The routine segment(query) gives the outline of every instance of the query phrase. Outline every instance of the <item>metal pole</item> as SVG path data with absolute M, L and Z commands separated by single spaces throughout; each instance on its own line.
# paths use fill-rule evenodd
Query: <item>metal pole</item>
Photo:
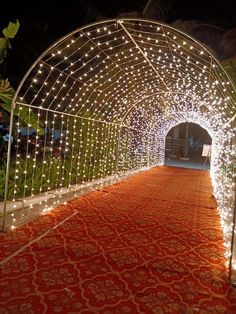
M 236 280 L 235 283 L 232 279 L 233 275 L 233 263 L 232 265 L 234 255 L 235 243 L 234 245 L 235 239 L 235 234 L 236 212 L 236 189 L 235 192 L 234 206 L 233 219 L 232 233 L 231 246 L 231 254 L 229 264 L 229 279 L 233 286 L 236 286 Z
M 233 280 L 233 265 L 232 263 L 235 256 L 234 251 L 236 251 L 235 234 L 236 215 L 236 186 L 234 186 L 234 203 L 233 214 L 232 229 L 231 248 L 231 254 L 229 264 L 229 278 L 233 286 L 236 286 L 236 280 L 234 283 Z M 236 137 L 235 135 L 232 139 L 231 143 L 232 149 L 236 143 Z M 236 123 L 236 121 L 232 121 L 231 124 L 231 128 L 233 129 Z M 236 182 L 233 183 L 236 185 Z M 235 173 L 232 174 L 235 175 Z M 236 179 L 235 177 L 234 180 Z
M 8 194 L 8 186 L 9 174 L 10 164 L 11 146 L 11 140 L 13 125 L 14 110 L 14 106 L 12 105 L 10 117 L 9 134 L 9 138 L 7 156 L 7 161 L 6 170 L 5 183 L 4 200 L 3 219 L 2 225 L 2 229 L 3 233 L 5 231 L 6 217 L 7 202 Z

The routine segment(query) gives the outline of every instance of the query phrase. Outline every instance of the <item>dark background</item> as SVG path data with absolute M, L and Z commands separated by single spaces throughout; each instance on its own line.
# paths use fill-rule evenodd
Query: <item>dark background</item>
M 145 14 L 142 13 L 148 0 L 112 0 L 108 1 L 100 0 L 69 0 L 61 1 L 51 0 L 35 1 L 28 2 L 20 1 L 12 3 L 11 1 L 5 2 L 0 14 L 0 25 L 1 29 L 7 26 L 9 21 L 14 21 L 18 19 L 20 23 L 20 28 L 15 38 L 11 42 L 13 48 L 9 50 L 7 59 L 0 68 L 1 76 L 8 77 L 12 85 L 16 88 L 24 74 L 37 57 L 51 44 L 58 39 L 69 32 L 83 25 L 102 19 L 128 15 L 153 19 L 172 24 L 177 20 L 197 21 L 204 29 L 200 30 L 200 39 L 199 36 L 199 31 L 192 34 L 197 38 L 204 41 L 213 41 L 209 45 L 216 51 L 221 59 L 221 51 L 217 51 L 218 38 L 214 37 L 216 33 L 221 35 L 236 26 L 236 5 L 235 0 L 159 0 L 153 0 Z M 207 34 L 207 39 L 204 32 L 207 27 L 202 24 L 214 25 L 214 34 Z

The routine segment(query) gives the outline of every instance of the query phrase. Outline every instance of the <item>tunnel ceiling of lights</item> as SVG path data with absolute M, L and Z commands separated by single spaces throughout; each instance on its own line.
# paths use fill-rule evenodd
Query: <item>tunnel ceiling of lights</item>
M 22 86 L 21 93 L 23 103 L 35 107 L 96 120 L 114 123 L 127 123 L 128 111 L 132 112 L 141 107 L 143 111 L 151 111 L 150 107 L 155 107 L 157 115 L 164 115 L 166 119 L 171 118 L 171 112 L 181 111 L 183 107 L 177 109 L 181 103 L 192 103 L 190 109 L 219 116 L 222 122 L 227 122 L 235 113 L 235 105 L 231 97 L 234 92 L 230 83 L 215 58 L 202 46 L 191 38 L 168 26 L 148 21 L 124 20 L 109 21 L 86 27 L 75 32 L 58 42 L 50 49 L 44 55 L 32 70 L 29 76 Z
M 17 128 L 15 153 L 10 157 L 14 166 L 14 187 L 7 189 L 14 192 L 6 198 L 14 200 L 50 193 L 66 187 L 68 188 L 108 176 L 113 176 L 162 164 L 164 160 L 165 144 L 165 137 L 171 127 L 186 121 L 198 123 L 207 130 L 213 139 L 212 164 L 211 168 L 215 194 L 221 207 L 222 221 L 232 221 L 232 210 L 225 205 L 224 185 L 232 186 L 233 179 L 231 165 L 234 157 L 232 143 L 235 119 L 235 90 L 227 74 L 212 53 L 196 40 L 171 26 L 154 21 L 130 19 L 102 21 L 79 29 L 59 40 L 40 56 L 25 76 L 16 93 L 13 111 L 14 117 L 12 126 L 13 134 Z M 24 147 L 22 150 L 22 121 L 21 117 L 24 112 L 26 135 Z M 35 131 L 34 145 L 29 133 L 32 127 Z M 225 223 L 225 234 L 230 233 L 230 225 Z

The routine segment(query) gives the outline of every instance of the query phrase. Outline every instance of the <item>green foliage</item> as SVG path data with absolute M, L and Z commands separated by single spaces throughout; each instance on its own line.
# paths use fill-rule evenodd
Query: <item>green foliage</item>
M 3 169 L 1 166 L 0 171 L 0 200 L 3 200 L 4 198 L 4 194 L 5 178 L 5 166 Z
M 51 135 L 49 133 L 44 143 L 37 147 L 37 155 L 33 145 L 27 149 L 27 138 L 17 142 L 17 146 L 12 153 L 9 178 L 9 186 L 8 199 L 12 200 L 13 196 L 18 199 L 27 196 L 40 194 L 52 190 L 101 178 L 113 174 L 116 168 L 116 159 L 113 157 L 117 155 L 117 144 L 118 130 L 113 126 L 108 126 L 101 122 L 93 122 L 86 119 L 78 119 L 74 123 L 74 117 L 68 117 L 65 127 L 68 134 L 68 138 L 63 137 L 59 142 L 54 141 L 51 146 Z M 5 181 L 5 164 L 3 163 L 0 182 L 0 200 L 3 200 Z M 82 129 L 73 142 L 73 131 Z M 15 168 L 17 168 L 18 179 L 16 177 Z M 90 132 L 93 128 L 94 132 Z
M 4 36 L 0 38 L 0 64 L 1 62 L 2 64 L 6 57 L 8 48 L 11 48 L 10 41 L 9 39 L 13 39 L 18 31 L 20 25 L 18 19 L 16 23 L 10 22 L 9 23 L 7 28 L 4 28 L 2 32 Z M 0 107 L 2 107 L 5 111 L 10 112 L 11 108 L 12 99 L 13 99 L 15 91 L 14 90 L 10 85 L 9 81 L 6 79 L 1 78 L 1 74 L 0 77 Z
M 4 37 L 1 37 L 0 40 L 0 64 L 1 62 L 2 64 L 5 59 L 7 54 L 7 50 L 12 47 L 11 46 L 10 39 L 13 39 L 17 33 L 19 29 L 20 24 L 18 20 L 17 19 L 16 23 L 10 22 L 9 23 L 7 27 L 3 29 L 2 34 L 3 32 Z
M 9 82 L 8 79 L 4 79 L 0 80 L 0 101 L 2 102 L 1 105 L 6 111 L 9 106 L 9 109 L 14 95 L 14 93 L 15 93 L 13 88 L 11 87 Z M 4 108 L 4 104 L 6 105 L 6 109 Z
M 14 96 L 15 91 L 14 90 L 11 86 L 8 80 L 9 79 L 3 79 L 1 80 L 0 81 L 0 107 L 2 107 L 6 112 L 10 113 L 11 111 L 11 106 L 12 100 Z M 20 111 L 19 109 L 19 118 L 23 124 L 27 125 L 30 123 L 33 128 L 38 129 L 38 134 L 41 135 L 43 134 L 43 122 L 39 120 L 38 119 L 37 115 L 33 112 L 32 111 L 29 116 L 29 108 L 27 107 L 22 106 Z
M 19 158 L 17 168 L 20 174 L 18 179 L 16 182 L 18 186 L 14 187 L 15 183 L 15 164 L 12 160 L 10 167 L 8 190 L 8 199 L 11 200 L 14 195 L 14 189 L 16 198 L 21 198 L 25 196 L 30 196 L 31 194 L 38 195 L 43 192 L 56 189 L 61 187 L 61 182 L 63 182 L 63 187 L 67 187 L 70 185 L 77 184 L 91 180 L 89 168 L 89 157 L 85 166 L 80 168 L 78 173 L 77 163 L 72 164 L 69 156 L 65 161 L 61 158 L 53 158 L 48 156 L 44 161 L 44 163 L 38 163 L 37 167 L 33 167 L 34 163 L 32 159 L 28 159 Z M 0 201 L 4 200 L 5 174 L 5 166 L 0 168 Z M 101 177 L 101 166 L 98 162 L 94 165 L 93 174 L 93 179 Z M 111 169 L 108 169 L 108 175 L 111 174 Z M 27 171 L 27 175 L 24 175 L 24 171 Z M 71 172 L 68 171 L 69 168 Z
M 0 38 L 0 63 L 3 63 L 6 57 L 8 48 L 11 48 L 10 39 L 13 39 L 16 35 L 19 29 L 20 25 L 19 21 L 17 19 L 16 23 L 10 22 L 7 27 L 3 29 L 2 33 L 3 33 L 4 37 Z M 11 106 L 12 102 L 15 92 L 8 79 L 4 79 L 0 77 L 0 107 L 6 112 L 11 113 Z M 38 129 L 38 134 L 41 135 L 43 134 L 43 122 L 38 120 L 37 115 L 33 112 L 31 112 L 30 117 L 30 123 L 33 128 Z M 23 124 L 28 125 L 29 123 L 29 111 L 27 107 L 22 107 L 19 113 L 19 118 Z
M 16 23 L 10 22 L 9 23 L 7 28 L 4 28 L 2 32 L 5 37 L 8 38 L 12 38 L 10 39 L 14 38 L 17 33 L 19 29 L 20 24 L 18 20 L 17 19 Z
M 0 38 L 0 63 L 4 63 L 2 62 L 5 60 L 7 52 L 8 44 L 8 39 L 6 38 Z

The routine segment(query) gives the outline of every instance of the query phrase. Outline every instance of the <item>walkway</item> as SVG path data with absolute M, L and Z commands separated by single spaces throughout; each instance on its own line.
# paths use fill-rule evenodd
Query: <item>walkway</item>
M 209 170 L 210 168 L 210 162 L 208 158 L 206 162 L 206 157 L 203 157 L 195 154 L 189 154 L 189 160 L 181 160 L 178 158 L 177 157 L 175 158 L 166 157 L 165 160 L 165 164 L 169 166 L 181 167 L 186 168 L 196 169 L 203 170 Z
M 215 202 L 212 193 L 208 171 L 185 169 L 163 166 L 129 178 L 108 188 L 85 195 L 64 205 L 24 226 L 13 231 L 6 235 L 0 235 L 2 261 L 0 287 L 0 313 L 35 313 L 39 314 L 68 313 L 99 313 L 106 314 L 163 313 L 178 314 L 193 313 L 209 314 L 236 313 L 236 307 L 231 306 L 233 294 L 227 279 L 221 230 Z M 13 253 L 21 248 L 25 248 L 18 254 Z

